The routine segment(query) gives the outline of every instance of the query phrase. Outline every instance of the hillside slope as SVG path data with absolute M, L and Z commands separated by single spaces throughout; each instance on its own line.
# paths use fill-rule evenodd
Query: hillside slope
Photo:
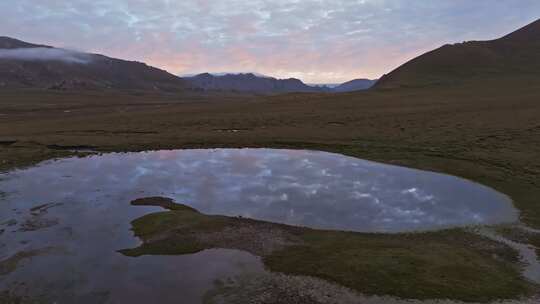
M 333 92 L 350 92 L 354 91 L 365 90 L 370 88 L 374 85 L 377 80 L 363 79 L 356 79 L 349 81 L 342 84 L 332 89 Z
M 380 79 L 374 87 L 378 88 L 417 87 L 436 85 L 456 84 L 480 79 L 499 78 L 506 78 L 521 81 L 529 79 L 540 79 L 540 19 L 510 34 L 498 39 L 489 41 L 474 41 L 443 46 L 437 49 L 422 55 L 404 64 Z
M 167 72 L 139 62 L 128 61 L 112 58 L 101 55 L 78 52 L 46 46 L 33 44 L 6 37 L 0 37 L 0 89 L 11 88 L 77 89 L 147 90 L 156 91 L 176 91 L 185 89 L 187 85 L 183 80 Z

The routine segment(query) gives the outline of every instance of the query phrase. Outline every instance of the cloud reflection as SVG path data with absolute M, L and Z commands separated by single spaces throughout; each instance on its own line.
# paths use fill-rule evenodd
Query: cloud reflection
M 472 224 L 485 224 L 517 220 L 517 212 L 507 197 L 488 188 L 465 180 L 445 175 L 370 162 L 330 153 L 263 149 L 220 149 L 216 150 L 187 150 L 116 154 L 60 160 L 8 175 L 8 179 L 1 183 L 7 193 L 18 193 L 13 198 L 23 202 L 68 202 L 88 209 L 90 203 L 125 205 L 133 198 L 155 195 L 173 197 L 176 201 L 188 204 L 206 213 L 251 217 L 264 220 L 322 228 L 363 231 L 390 232 L 431 229 Z

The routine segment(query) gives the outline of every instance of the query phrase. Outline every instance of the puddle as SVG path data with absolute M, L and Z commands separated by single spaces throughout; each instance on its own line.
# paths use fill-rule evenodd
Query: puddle
M 63 203 L 85 209 L 95 204 L 95 208 L 110 208 L 113 203 L 124 208 L 130 200 L 145 196 L 165 196 L 193 207 L 204 213 L 247 217 L 276 222 L 320 228 L 374 232 L 393 232 L 436 229 L 453 226 L 492 224 L 516 221 L 518 215 L 509 198 L 487 187 L 457 177 L 377 163 L 325 152 L 262 149 L 219 149 L 215 150 L 186 150 L 133 153 L 117 153 L 47 162 L 33 168 L 3 175 L 2 191 L 12 195 L 7 198 L 8 204 L 22 208 L 45 203 Z
M 131 207 L 129 202 L 140 197 L 163 196 L 193 207 L 204 213 L 247 217 L 276 222 L 322 228 L 371 232 L 393 232 L 437 229 L 452 226 L 495 224 L 517 221 L 518 215 L 509 198 L 489 188 L 463 179 L 441 174 L 376 163 L 326 152 L 262 149 L 218 149 L 214 150 L 185 150 L 106 154 L 44 162 L 35 167 L 0 174 L 0 189 L 6 194 L 0 198 L 0 256 L 0 262 L 23 252 L 30 252 L 51 247 L 60 248 L 60 253 L 50 253 L 21 260 L 13 271 L 0 277 L 0 291 L 22 283 L 31 287 L 31 295 L 48 295 L 44 302 L 89 303 L 175 303 L 180 293 L 185 303 L 201 302 L 206 292 L 215 286 L 215 281 L 265 272 L 259 257 L 235 250 L 207 250 L 196 254 L 180 256 L 145 256 L 131 259 L 122 255 L 116 250 L 136 247 L 140 241 L 132 235 L 130 221 L 148 213 L 163 210 L 157 207 Z
M 235 133 L 240 132 L 249 131 L 249 129 L 214 129 L 214 131 L 219 132 L 224 132 Z

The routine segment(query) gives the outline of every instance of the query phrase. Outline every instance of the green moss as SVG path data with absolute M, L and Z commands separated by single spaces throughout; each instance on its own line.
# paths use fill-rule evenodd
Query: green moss
M 135 235 L 141 239 L 146 240 L 157 234 L 180 229 L 184 231 L 213 231 L 221 229 L 225 226 L 227 221 L 225 217 L 217 216 L 207 216 L 194 211 L 184 210 L 181 211 L 175 210 L 176 211 L 162 212 L 146 215 L 132 222 L 134 229 Z
M 188 206 L 181 204 L 176 204 L 173 200 L 169 198 L 157 197 L 148 197 L 146 198 L 142 198 L 131 201 L 131 205 L 138 206 L 158 206 L 168 210 L 185 211 L 189 211 L 198 212 L 198 211 Z
M 309 229 L 238 218 L 205 215 L 189 209 L 179 208 L 179 210 L 149 214 L 132 222 L 135 234 L 143 239 L 141 247 L 121 251 L 124 255 L 133 256 L 163 254 L 189 254 L 212 248 L 222 248 L 250 250 L 241 243 L 224 244 L 199 237 L 211 232 L 221 232 L 234 233 L 241 224 L 248 225 L 255 235 L 271 229 L 294 236 L 298 240 L 262 256 L 265 264 L 270 270 L 287 274 L 312 276 L 324 279 L 370 295 L 390 295 L 399 297 L 420 299 L 445 298 L 468 301 L 486 301 L 504 298 L 513 298 L 528 294 L 534 289 L 533 285 L 525 281 L 516 266 L 518 258 L 516 253 L 508 247 L 463 230 L 457 229 L 436 232 L 397 234 L 373 234 Z
M 523 281 L 513 264 L 515 256 L 504 249 L 495 250 L 470 247 L 463 241 L 451 242 L 459 237 L 488 246 L 489 242 L 466 232 L 457 230 L 413 235 L 397 235 L 389 236 L 312 230 L 303 235 L 306 245 L 287 248 L 264 258 L 265 264 L 272 270 L 286 273 L 318 277 L 346 286 L 364 293 L 381 295 L 388 294 L 402 297 L 422 299 L 433 298 L 449 298 L 468 301 L 485 301 L 497 298 L 511 298 L 527 292 L 528 284 Z M 502 255 L 506 256 L 506 260 L 494 259 Z

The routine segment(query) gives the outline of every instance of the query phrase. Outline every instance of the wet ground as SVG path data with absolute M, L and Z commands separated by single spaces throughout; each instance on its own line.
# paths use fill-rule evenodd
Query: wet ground
M 443 228 L 453 226 L 505 223 L 517 221 L 517 212 L 507 197 L 484 186 L 451 176 L 381 164 L 325 152 L 261 149 L 220 149 L 215 150 L 187 150 L 134 153 L 116 153 L 48 161 L 38 166 L 1 175 L 0 184 L 3 192 L 0 216 L 0 289 L 48 301 L 63 300 L 81 303 L 113 303 L 117 302 L 146 303 L 159 297 L 159 303 L 175 303 L 179 292 L 188 304 L 200 302 L 214 290 L 216 281 L 237 280 L 247 276 L 269 276 L 258 256 L 234 249 L 209 249 L 191 255 L 126 257 L 116 251 L 137 246 L 141 242 L 132 235 L 130 221 L 159 210 L 158 207 L 130 207 L 129 202 L 136 198 L 155 195 L 168 196 L 210 214 L 221 214 L 319 228 L 362 231 L 394 232 Z

